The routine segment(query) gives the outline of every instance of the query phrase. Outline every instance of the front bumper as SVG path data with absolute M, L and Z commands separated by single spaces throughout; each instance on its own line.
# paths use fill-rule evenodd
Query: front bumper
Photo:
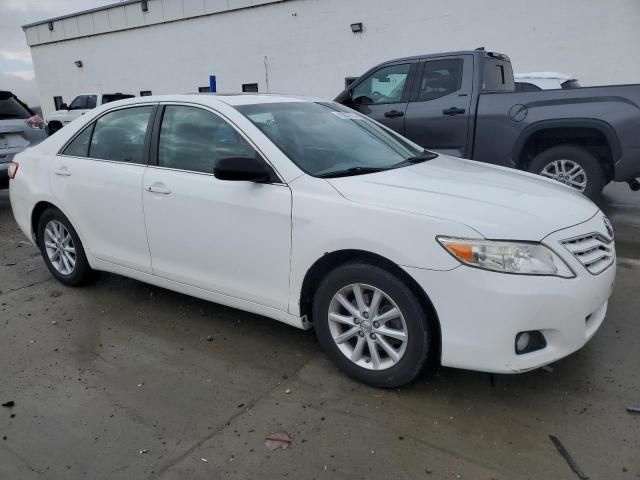
M 543 242 L 553 249 L 566 261 L 576 274 L 576 278 L 566 279 L 556 277 L 503 274 L 462 266 L 446 272 L 404 268 L 422 287 L 430 298 L 440 321 L 442 341 L 442 365 L 452 367 L 498 373 L 515 373 L 534 369 L 558 360 L 580 349 L 592 338 L 604 320 L 616 273 L 615 259 L 611 266 L 598 275 L 592 275 L 558 241 L 594 231 L 603 232 L 602 213 L 587 222 L 551 235 Z M 548 345 L 544 348 L 527 354 L 515 354 L 515 338 L 519 332 L 541 330 Z

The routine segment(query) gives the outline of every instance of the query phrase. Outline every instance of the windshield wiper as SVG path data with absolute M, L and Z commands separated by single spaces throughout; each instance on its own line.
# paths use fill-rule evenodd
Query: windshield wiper
M 432 160 L 438 157 L 438 154 L 431 152 L 425 150 L 424 152 L 420 154 L 406 159 L 392 166 L 391 168 L 397 168 L 409 165 L 412 165 L 425 162 L 426 161 Z
M 325 173 L 317 175 L 315 175 L 319 178 L 333 178 L 351 176 L 379 172 L 388 170 L 392 167 L 353 167 L 348 169 Z

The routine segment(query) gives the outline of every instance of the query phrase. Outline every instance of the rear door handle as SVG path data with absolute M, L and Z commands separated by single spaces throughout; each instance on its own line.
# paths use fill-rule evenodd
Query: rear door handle
M 463 114 L 467 111 L 464 109 L 455 107 L 451 107 L 451 108 L 443 110 L 442 112 L 444 115 L 448 115 L 450 116 Z
M 54 173 L 59 176 L 64 176 L 66 177 L 71 176 L 71 172 L 65 167 L 61 167 L 61 168 L 54 170 Z
M 404 116 L 404 112 L 395 110 L 390 110 L 392 111 L 385 112 L 384 116 L 388 118 L 397 118 L 402 117 Z
M 155 184 L 151 185 L 146 185 L 144 188 L 147 192 L 163 194 L 166 195 L 171 194 L 171 190 L 164 185 L 162 184 Z

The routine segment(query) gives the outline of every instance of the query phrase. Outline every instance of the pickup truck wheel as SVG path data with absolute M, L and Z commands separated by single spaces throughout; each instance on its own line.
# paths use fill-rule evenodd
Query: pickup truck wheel
M 604 186 L 605 175 L 600 161 L 588 151 L 580 146 L 570 145 L 559 145 L 539 153 L 530 163 L 528 171 L 556 180 L 581 192 L 586 196 L 593 199 L 599 196 Z

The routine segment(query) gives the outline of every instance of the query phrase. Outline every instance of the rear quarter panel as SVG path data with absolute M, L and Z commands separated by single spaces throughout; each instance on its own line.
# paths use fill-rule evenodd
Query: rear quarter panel
M 607 125 L 618 144 L 617 153 L 614 151 L 614 161 L 619 158 L 621 149 L 640 147 L 640 85 L 621 85 L 619 86 L 589 87 L 576 89 L 538 91 L 540 92 L 481 94 L 478 99 L 475 140 L 472 158 L 484 162 L 513 167 L 517 165 L 518 145 L 522 144 L 529 132 L 548 121 L 570 120 L 591 120 Z

